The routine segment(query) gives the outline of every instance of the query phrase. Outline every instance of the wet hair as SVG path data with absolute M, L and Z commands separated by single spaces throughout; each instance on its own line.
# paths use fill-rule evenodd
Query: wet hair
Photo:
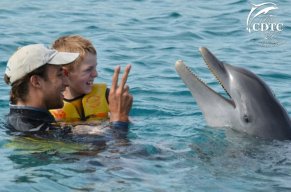
M 10 79 L 5 73 L 4 77 L 4 81 L 9 85 L 10 83 L 12 87 L 10 93 L 10 100 L 11 104 L 16 104 L 18 100 L 19 101 L 26 101 L 27 98 L 26 98 L 29 91 L 29 81 L 31 76 L 36 75 L 37 75 L 45 79 L 46 80 L 48 79 L 47 70 L 47 68 L 48 64 L 47 64 L 40 67 L 29 73 L 20 79 L 17 80 L 11 84 Z
M 79 35 L 66 35 L 68 36 L 63 36 L 59 38 L 52 44 L 52 48 L 53 48 L 59 51 L 68 52 L 76 52 L 80 53 L 80 55 L 76 60 L 71 63 L 64 65 L 68 70 L 73 70 L 74 67 L 79 67 L 82 61 L 83 61 L 86 54 L 86 53 L 90 53 L 96 55 L 97 55 L 97 52 L 95 48 L 91 42 L 83 37 Z

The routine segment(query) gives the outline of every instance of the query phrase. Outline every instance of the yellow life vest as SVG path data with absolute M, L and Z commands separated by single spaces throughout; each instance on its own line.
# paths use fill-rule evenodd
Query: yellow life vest
M 108 115 L 109 109 L 105 94 L 106 92 L 106 84 L 94 84 L 91 92 L 83 97 L 81 99 L 81 105 L 82 103 L 84 117 L 81 116 L 75 106 L 70 102 L 64 101 L 64 106 L 60 109 L 50 110 L 50 112 L 54 117 L 57 122 L 70 122 L 83 121 L 100 120 L 108 118 Z

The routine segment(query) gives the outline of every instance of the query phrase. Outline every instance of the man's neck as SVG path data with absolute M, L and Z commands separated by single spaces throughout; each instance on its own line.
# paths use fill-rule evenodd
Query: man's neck
M 46 105 L 43 101 L 42 93 L 41 95 L 40 92 L 34 91 L 30 91 L 24 100 L 19 99 L 16 104 L 17 105 L 21 106 L 25 106 L 37 108 L 44 110 L 48 110 L 47 106 Z M 39 98 L 37 99 L 34 98 Z
M 19 106 L 23 106 L 32 107 L 44 110 L 48 110 L 47 107 L 42 104 L 42 106 L 40 103 L 29 101 L 17 101 L 16 105 Z

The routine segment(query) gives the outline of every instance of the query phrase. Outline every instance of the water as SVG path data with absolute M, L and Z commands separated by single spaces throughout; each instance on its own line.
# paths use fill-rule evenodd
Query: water
M 94 147 L 87 145 L 38 140 L 32 140 L 28 138 L 13 138 L 5 134 L 4 129 L 0 130 L 0 191 L 156 191 L 291 191 L 291 141 L 267 141 L 251 137 L 225 129 L 214 129 L 207 126 L 200 110 L 188 91 L 174 70 L 174 64 L 177 59 L 182 59 L 204 80 L 214 89 L 223 93 L 219 85 L 207 69 L 198 51 L 199 47 L 206 46 L 222 60 L 252 70 L 267 82 L 287 111 L 291 112 L 290 91 L 290 35 L 289 16 L 291 5 L 289 1 L 277 1 L 279 8 L 277 17 L 284 23 L 284 31 L 278 35 L 285 41 L 283 45 L 276 47 L 262 47 L 256 42 L 263 36 L 247 33 L 245 24 L 250 7 L 247 1 L 241 0 L 207 1 L 196 1 L 176 0 L 168 1 L 150 0 L 100 1 L 94 0 L 82 1 L 72 0 L 64 1 L 46 0 L 40 1 L 0 0 L 0 72 L 3 76 L 7 60 L 17 47 L 31 43 L 44 43 L 48 45 L 59 36 L 67 34 L 80 34 L 92 40 L 98 51 L 98 71 L 100 76 L 95 82 L 105 82 L 110 85 L 113 68 L 117 65 L 125 66 L 129 62 L 133 66 L 128 82 L 134 97 L 134 104 L 131 112 L 132 124 L 127 138 L 114 138 L 106 142 L 106 146 Z M 0 80 L 0 113 L 2 119 L 8 111 L 9 87 Z

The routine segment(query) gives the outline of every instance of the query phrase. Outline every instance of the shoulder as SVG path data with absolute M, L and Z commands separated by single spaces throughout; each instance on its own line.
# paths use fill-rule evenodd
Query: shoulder
M 101 89 L 104 91 L 105 95 L 105 97 L 108 103 L 109 92 L 110 94 L 110 88 L 108 88 L 106 83 L 97 83 L 93 85 L 93 89 L 96 91 L 96 90 Z
M 14 131 L 27 132 L 36 132 L 49 130 L 50 126 L 54 121 L 54 119 L 49 112 L 44 111 L 28 107 L 17 107 L 13 106 L 10 108 L 10 112 L 7 116 L 6 121 L 9 129 Z

